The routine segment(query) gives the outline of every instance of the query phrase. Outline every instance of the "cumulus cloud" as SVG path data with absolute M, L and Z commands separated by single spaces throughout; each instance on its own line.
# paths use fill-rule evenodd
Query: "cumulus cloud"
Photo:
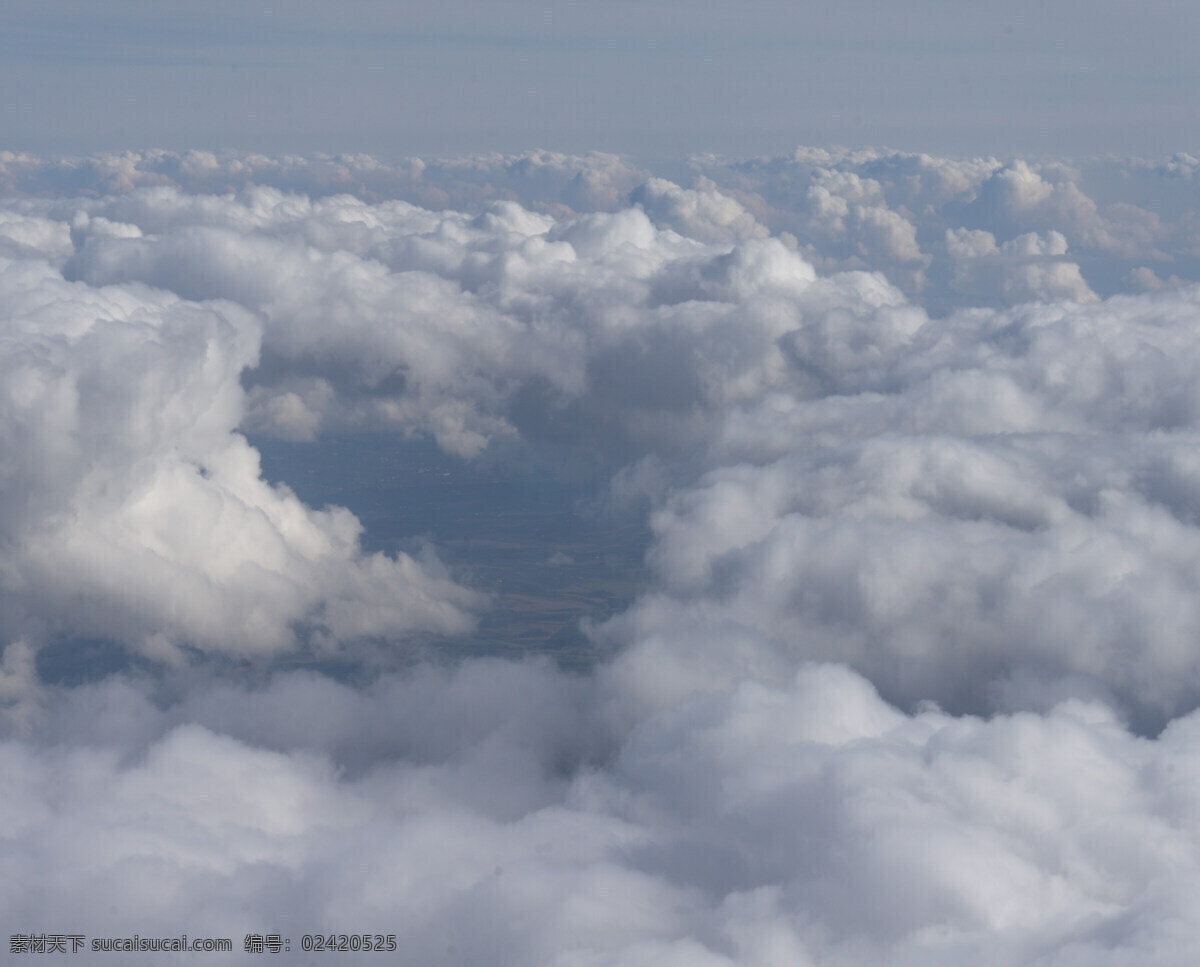
M 597 448 L 687 444 L 703 416 L 737 394 L 753 393 L 779 369 L 773 342 L 789 324 L 788 300 L 815 278 L 811 267 L 776 239 L 751 238 L 734 246 L 706 245 L 654 225 L 638 207 L 557 221 L 508 202 L 497 202 L 479 215 L 427 211 L 398 201 L 375 207 L 343 195 L 315 202 L 261 188 L 230 198 L 192 198 L 166 188 L 106 200 L 74 218 L 75 251 L 63 268 L 67 276 L 97 286 L 140 281 L 190 299 L 223 298 L 244 305 L 264 317 L 263 362 L 251 376 L 249 427 L 304 439 L 323 426 L 394 426 L 433 434 L 445 449 L 471 457 L 493 439 L 520 431 L 534 438 L 592 433 L 599 422 L 608 427 Z M 698 337 L 727 350 L 690 357 L 688 348 Z
M 654 177 L 634 190 L 630 196 L 632 201 L 642 207 L 658 223 L 671 227 L 685 235 L 707 242 L 733 242 L 769 234 L 737 200 L 718 191 L 714 183 L 705 179 L 694 189 L 684 189 L 664 179 Z
M 647 172 L 621 157 L 598 152 L 579 157 L 544 150 L 518 155 L 491 155 L 435 159 L 409 158 L 391 163 L 364 153 L 314 157 L 265 155 L 228 150 L 217 153 L 197 149 L 179 153 L 153 149 L 145 152 L 129 151 L 78 158 L 46 158 L 26 153 L 0 152 L 0 183 L 5 195 L 68 197 L 119 194 L 142 188 L 174 186 L 192 194 L 226 194 L 264 186 L 315 197 L 350 194 L 371 202 L 400 198 L 435 210 L 472 208 L 503 199 L 564 211 L 614 210 L 622 206 L 631 190 L 646 180 Z
M 946 232 L 946 248 L 954 264 L 953 287 L 978 299 L 1007 304 L 1038 301 L 1051 302 L 1070 300 L 1081 302 L 1095 301 L 1097 297 L 1082 278 L 1079 266 L 1065 260 L 1068 248 L 1065 236 L 1053 230 L 1044 238 L 1036 233 L 1026 233 L 997 246 L 994 236 L 988 231 L 959 229 Z
M 0 206 L 0 587 L 3 863 L 11 931 L 234 936 L 279 930 L 293 939 L 312 932 L 395 933 L 406 958 L 430 963 L 693 964 L 1183 963 L 1196 957 L 1197 728 L 1200 542 L 1199 365 L 1187 217 L 1151 204 L 1153 192 L 1191 177 L 1189 161 L 1081 165 L 812 150 L 748 163 L 700 157 L 690 189 L 606 157 L 531 156 L 433 162 L 147 154 L 69 162 L 0 156 L 9 193 Z M 487 601 L 426 550 L 368 553 L 362 523 L 345 507 L 314 507 L 263 476 L 255 434 L 321 447 L 362 429 L 431 439 L 455 460 L 589 476 L 577 503 L 648 524 L 645 580 L 621 606 L 619 582 L 585 585 L 609 542 L 528 540 L 522 575 L 553 574 L 570 597 L 619 603 L 591 616 L 571 673 L 546 656 L 466 658 L 456 648 Z M 41 660 L 61 642 L 109 641 L 137 659 L 108 674 L 51 675 Z M 545 496 L 535 489 L 498 537 L 475 508 L 457 548 L 513 549 Z M 411 636 L 438 640 L 419 661 L 299 671 L 296 663 L 339 655 L 376 657 Z M 1122 225 L 1144 232 L 1140 254 L 1115 243 Z M 552 611 L 535 589 L 522 599 L 534 622 Z
M 749 680 L 614 731 L 591 684 L 539 664 L 492 662 L 446 671 L 423 670 L 378 681 L 367 693 L 303 673 L 278 678 L 260 691 L 213 683 L 194 686 L 186 708 L 163 711 L 133 685 L 112 681 L 57 696 L 51 730 L 0 748 L 13 795 L 7 799 L 4 904 L 14 930 L 61 919 L 87 935 L 109 935 L 115 922 L 136 922 L 141 935 L 234 936 L 237 963 L 243 935 L 278 930 L 291 937 L 294 962 L 319 962 L 297 950 L 301 933 L 394 932 L 409 957 L 432 963 L 764 964 L 957 963 L 985 948 L 990 963 L 1180 963 L 1193 953 L 1197 774 L 1194 715 L 1177 721 L 1156 740 L 1133 737 L 1101 705 L 1069 700 L 1044 714 L 956 719 L 932 707 L 909 716 L 882 702 L 868 682 L 840 666 L 811 664 L 775 686 Z M 55 730 L 89 738 L 58 744 Z
M 230 302 L 194 303 L 140 284 L 95 287 L 67 281 L 44 260 L 5 260 L 0 272 L 7 308 L 0 359 L 3 375 L 0 537 L 6 578 L 1 594 L 3 627 L 10 636 L 33 623 L 48 633 L 107 636 L 156 659 L 180 660 L 187 649 L 235 654 L 278 651 L 295 645 L 297 625 L 310 625 L 309 639 L 396 636 L 414 630 L 463 630 L 477 598 L 451 582 L 435 560 L 362 555 L 358 545 L 361 526 L 349 512 L 335 507 L 317 511 L 303 506 L 286 487 L 270 487 L 261 477 L 257 454 L 236 431 L 245 407 L 239 375 L 258 361 L 261 328 L 253 314 Z M 141 234 L 102 228 L 106 238 L 137 241 Z
M 939 243 L 954 266 L 948 286 L 965 298 L 1013 310 L 975 309 L 932 317 L 881 272 L 840 272 L 825 276 L 710 180 L 690 190 L 653 178 L 633 191 L 623 211 L 553 216 L 501 199 L 475 215 L 337 195 L 314 199 L 257 186 L 228 196 L 192 195 L 164 185 L 93 199 L 15 203 L 31 238 L 82 292 L 142 291 L 166 304 L 240 313 L 258 358 L 238 357 L 221 369 L 228 398 L 217 436 L 224 441 L 236 425 L 301 441 L 362 426 L 429 434 L 447 451 L 468 458 L 505 439 L 597 456 L 625 494 L 643 490 L 655 510 L 657 593 L 634 609 L 641 623 L 662 607 L 666 626 L 685 628 L 689 611 L 738 627 L 789 668 L 806 658 L 849 661 L 900 702 L 929 696 L 966 709 L 1035 659 L 1044 673 L 1083 677 L 1145 715 L 1183 711 L 1197 685 L 1173 656 L 1194 621 L 1185 607 L 1163 622 L 1136 582 L 1115 594 L 1079 546 L 1097 540 L 1160 588 L 1182 587 L 1193 531 L 1180 459 L 1194 422 L 1190 290 L 1098 303 L 1060 231 L 1028 232 L 1003 241 L 982 228 L 947 229 Z M 811 153 L 762 169 L 805 184 L 801 214 L 824 221 L 826 236 L 893 263 L 922 258 L 906 205 L 927 191 L 947 206 L 973 192 L 964 212 L 994 208 L 1015 219 L 1045 207 L 1071 170 L 1048 165 L 943 162 L 870 153 L 837 157 Z M 355 605 L 315 611 L 318 622 L 370 637 L 404 622 Z M 1038 614 L 1052 594 L 1065 624 L 1091 614 L 1098 626 L 1074 646 Z M 875 558 L 872 541 L 884 540 L 919 562 L 899 584 Z M 266 618 L 276 648 L 299 613 L 311 616 L 300 592 L 282 617 Z M 358 540 L 354 525 L 331 512 L 323 533 L 344 550 Z M 242 494 L 259 475 L 250 451 L 229 459 Z M 151 478 L 151 493 L 191 479 L 213 486 L 209 457 L 201 475 Z M 1160 656 L 1129 677 L 1120 654 L 1130 649 Z M 1025 587 L 1034 560 L 1065 586 Z M 1133 433 L 1156 433 L 1132 465 L 1124 441 Z M 413 565 L 403 580 L 446 578 L 432 565 Z M 71 253 L 50 226 L 55 215 L 70 221 Z M 96 572 L 82 545 L 59 556 Z M 1159 514 L 1172 540 L 1146 537 Z M 189 626 L 198 630 L 210 606 L 198 602 Z M 848 556 L 813 556 L 822 541 Z M 864 242 L 866 224 L 874 224 L 881 249 Z
M 1091 158 L 1069 165 L 1049 159 L 946 158 L 892 151 L 799 149 L 790 156 L 751 160 L 696 157 L 696 169 L 753 211 L 771 230 L 794 232 L 810 258 L 822 269 L 869 268 L 885 272 L 892 282 L 939 314 L 983 301 L 1011 304 L 1039 297 L 1020 285 L 998 293 L 990 272 L 981 274 L 982 289 L 971 289 L 942 240 L 949 233 L 987 232 L 1000 248 L 1023 236 L 1060 234 L 1078 262 L 1084 284 L 1101 296 L 1124 292 L 1129 272 L 1153 259 L 1181 278 L 1197 280 L 1192 196 L 1188 195 L 1191 167 L 1185 154 L 1161 163 L 1141 159 Z M 1026 254 L 1054 274 L 1057 251 Z M 872 238 L 871 225 L 890 224 L 891 244 Z
M 1189 455 L 1195 444 L 1196 399 L 1190 378 L 1197 296 L 1194 288 L 1149 299 L 955 316 L 936 322 L 916 316 L 891 344 L 881 324 L 873 354 L 856 358 L 842 347 L 858 341 L 852 315 L 843 308 L 818 341 L 789 343 L 808 400 L 780 392 L 732 414 L 714 449 L 715 468 L 690 487 L 678 488 L 650 518 L 656 537 L 650 553 L 659 588 L 613 624 L 612 634 L 652 639 L 656 656 L 690 670 L 665 677 L 673 694 L 724 682 L 749 664 L 774 680 L 808 659 L 845 661 L 864 672 L 891 698 L 907 703 L 932 697 L 959 711 L 1039 700 L 1022 692 L 1030 672 L 1124 702 L 1148 723 L 1192 709 L 1200 690 L 1188 651 L 1199 620 L 1187 590 L 1199 561 Z M 632 687 L 654 689 L 656 678 L 639 678 L 634 653 Z
M 232 194 L 264 186 L 317 199 L 349 194 L 373 205 L 399 199 L 432 211 L 481 211 L 500 199 L 560 218 L 640 204 L 658 224 L 704 241 L 726 243 L 769 233 L 795 240 L 807 259 L 824 272 L 859 269 L 884 272 L 892 283 L 937 313 L 998 298 L 987 282 L 979 293 L 951 284 L 957 272 L 943 245 L 947 231 L 989 231 L 1000 246 L 1031 233 L 1045 239 L 1055 231 L 1064 237 L 1088 287 L 1104 297 L 1125 290 L 1130 271 L 1151 262 L 1156 272 L 1193 280 L 1200 278 L 1192 186 L 1195 161 L 1183 153 L 1164 160 L 1085 158 L 1068 165 L 1051 159 L 950 158 L 894 151 L 801 148 L 786 156 L 746 160 L 701 156 L 693 157 L 686 188 L 615 156 L 597 153 L 575 156 L 543 151 L 522 154 L 388 161 L 367 155 L 270 157 L 236 152 L 131 152 L 67 159 L 0 152 L 0 183 L 8 194 L 29 198 L 103 196 L 171 186 L 193 196 Z M 1006 299 L 1008 305 L 1031 297 L 1018 285 Z M 1056 253 L 1043 253 L 1052 272 Z

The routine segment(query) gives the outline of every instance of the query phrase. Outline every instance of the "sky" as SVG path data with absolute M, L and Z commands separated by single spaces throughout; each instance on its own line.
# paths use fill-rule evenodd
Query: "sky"
M 103 941 L 230 938 L 230 952 L 146 950 L 155 963 L 261 963 L 246 939 L 277 935 L 290 964 L 397 957 L 400 963 L 569 967 L 1194 964 L 1200 952 L 1200 341 L 1200 154 L 1192 134 L 1194 12 L 1186 4 L 1046 3 L 997 11 L 946 4 L 586 4 L 329 5 L 8 4 L 0 14 L 5 130 L 0 156 L 0 918 L 14 957 L 50 936 L 84 937 L 78 963 L 110 962 Z M 305 948 L 327 935 L 395 939 L 396 951 L 336 954 Z
M 5 141 L 15 149 L 83 154 L 132 148 L 237 148 L 271 153 L 366 152 L 392 157 L 545 149 L 578 153 L 597 149 L 663 162 L 706 150 L 739 157 L 780 153 L 800 144 L 840 144 L 956 154 L 1166 154 L 1194 148 L 1200 117 L 1190 95 L 1199 80 L 1191 40 L 1200 28 L 1195 5 L 1177 0 L 1045 0 L 998 5 L 924 0 L 825 3 L 634 0 L 463 0 L 433 5 L 362 0 L 283 0 L 246 4 L 223 0 L 205 4 L 12 0 L 0 15 L 0 85 Z

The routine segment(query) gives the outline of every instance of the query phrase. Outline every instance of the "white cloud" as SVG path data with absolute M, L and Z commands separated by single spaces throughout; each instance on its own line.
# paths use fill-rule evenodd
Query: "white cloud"
M 31 620 L 59 633 L 109 636 L 156 658 L 180 656 L 179 648 L 234 653 L 279 651 L 294 644 L 293 625 L 305 621 L 320 633 L 341 637 L 398 635 L 411 630 L 467 628 L 475 596 L 453 584 L 435 563 L 364 555 L 357 549 L 361 526 L 345 509 L 310 510 L 284 488 L 272 488 L 261 479 L 257 454 L 235 430 L 243 415 L 240 374 L 259 359 L 260 325 L 248 311 L 229 302 L 191 303 L 139 284 L 101 287 L 65 282 L 47 263 L 33 259 L 0 265 L 0 282 L 8 307 L 0 356 L 5 392 L 0 396 L 3 566 L 12 575 L 3 592 L 5 632 L 11 634 Z M 141 241 L 120 231 L 104 237 Z
M 979 291 L 971 290 L 953 265 L 944 264 L 946 233 L 987 232 L 1002 246 L 1020 236 L 1061 234 L 1079 262 L 1082 283 L 1103 296 L 1123 291 L 1129 271 L 1150 260 L 1169 264 L 1180 278 L 1199 279 L 1194 260 L 1193 200 L 1187 193 L 1187 162 L 1179 158 L 1158 164 L 1136 159 L 1092 158 L 1071 166 L 1051 161 L 945 158 L 878 150 L 836 151 L 801 149 L 790 156 L 742 162 L 709 157 L 695 158 L 696 167 L 723 190 L 733 192 L 771 229 L 793 231 L 819 268 L 870 268 L 886 272 L 890 280 L 938 313 L 984 300 L 1012 304 L 1030 298 L 1075 298 L 1058 292 L 1082 291 L 1074 281 L 1031 296 L 1029 286 L 1015 285 L 1005 294 L 989 282 Z M 885 218 L 913 237 L 924 258 L 920 261 L 911 245 L 873 247 L 855 224 Z M 1053 276 L 1056 254 L 1043 251 L 1041 261 Z
M 1053 230 L 1043 237 L 1035 233 L 1026 233 L 997 246 L 992 233 L 978 230 L 957 229 L 946 233 L 946 248 L 954 264 L 953 288 L 974 298 L 1006 304 L 1034 301 L 1051 302 L 1070 300 L 1078 302 L 1096 301 L 1097 297 L 1082 278 L 1079 266 L 1065 260 L 1068 248 L 1065 236 Z
M 608 633 L 640 640 L 672 674 L 631 676 L 652 692 L 664 681 L 671 702 L 695 688 L 721 687 L 752 669 L 774 681 L 808 659 L 848 662 L 899 701 L 934 698 L 960 710 L 1039 702 L 1022 670 L 1117 698 L 1147 723 L 1194 708 L 1200 689 L 1187 654 L 1200 622 L 1187 591 L 1200 558 L 1189 453 L 1195 444 L 1196 400 L 1191 388 L 1195 289 L 1146 300 L 969 314 L 923 323 L 892 343 L 877 324 L 872 355 L 861 361 L 840 348 L 859 321 L 845 309 L 830 318 L 848 328 L 790 335 L 798 387 L 819 398 L 772 394 L 756 405 L 735 410 L 711 454 L 717 468 L 691 487 L 678 488 L 651 518 L 656 538 L 650 554 L 659 589 L 613 623 Z M 618 662 L 641 662 L 637 648 Z
M 494 154 L 461 158 L 428 159 L 408 158 L 391 164 L 368 154 L 323 155 L 314 157 L 276 156 L 230 151 L 217 153 L 195 150 L 178 153 L 153 149 L 145 152 L 130 151 L 79 158 L 46 158 L 24 153 L 0 152 L 0 184 L 6 195 L 20 194 L 62 196 L 122 194 L 140 188 L 176 186 L 189 193 L 218 195 L 263 186 L 316 197 L 352 194 L 372 202 L 400 198 L 434 210 L 474 208 L 504 198 L 564 211 L 614 210 L 622 206 L 631 190 L 646 180 L 647 172 L 623 158 L 597 151 L 580 157 L 542 150 L 519 155 Z
M 57 696 L 52 720 L 86 738 L 45 746 L 41 737 L 3 743 L 6 827 L 4 905 L 16 928 L 62 918 L 90 936 L 133 931 L 234 937 L 237 963 L 243 934 L 279 929 L 292 938 L 294 962 L 318 962 L 296 950 L 302 932 L 393 932 L 421 962 L 664 963 L 756 964 L 957 963 L 986 947 L 991 964 L 1173 962 L 1194 954 L 1196 798 L 1195 716 L 1180 720 L 1156 740 L 1133 737 L 1101 706 L 1073 700 L 1043 714 L 958 719 L 933 709 L 907 716 L 881 702 L 868 682 L 839 666 L 809 665 L 775 686 L 749 680 L 644 719 L 597 746 L 586 683 L 534 665 L 489 662 L 448 672 L 425 668 L 381 680 L 367 693 L 309 675 L 281 676 L 264 689 L 198 684 L 187 708 L 162 710 L 128 685 L 112 681 Z
M 573 156 L 550 152 L 443 159 L 410 158 L 390 163 L 368 155 L 277 157 L 231 152 L 132 152 L 73 159 L 48 159 L 8 152 L 0 155 L 0 183 L 13 193 L 79 196 L 121 194 L 175 186 L 192 195 L 245 192 L 263 186 L 320 199 L 351 195 L 375 205 L 401 199 L 429 210 L 480 211 L 501 198 L 562 219 L 594 211 L 618 211 L 635 199 L 661 224 L 705 241 L 726 243 L 771 232 L 795 236 L 806 258 L 824 272 L 861 268 L 884 272 L 891 282 L 938 313 L 998 296 L 949 286 L 954 266 L 943 264 L 946 231 L 990 231 L 999 245 L 1023 235 L 1063 234 L 1087 286 L 1104 297 L 1122 290 L 1130 271 L 1152 260 L 1183 279 L 1200 279 L 1187 154 L 1161 161 L 1090 158 L 1071 166 L 1048 160 L 943 157 L 874 149 L 829 151 L 800 148 L 788 156 L 741 161 L 701 155 L 693 159 L 692 188 L 683 188 L 611 154 Z M 371 233 L 360 214 L 330 237 L 366 239 Z M 1006 299 L 1008 305 L 1029 296 L 1020 285 Z
M 745 209 L 705 188 L 690 193 L 655 180 L 639 189 L 645 207 L 559 219 L 501 200 L 476 216 L 335 196 L 315 201 L 261 187 L 221 199 L 154 187 L 88 203 L 71 217 L 75 251 L 63 271 L 93 286 L 147 283 L 189 299 L 231 299 L 263 321 L 262 365 L 248 374 L 252 407 L 244 417 L 236 376 L 252 359 L 225 367 L 230 395 L 218 437 L 238 423 L 298 440 L 357 424 L 429 433 L 449 452 L 472 457 L 495 438 L 518 437 L 547 448 L 583 447 L 619 465 L 654 458 L 676 495 L 654 517 L 659 542 L 652 550 L 662 589 L 685 598 L 640 604 L 637 620 L 690 629 L 689 608 L 772 653 L 765 665 L 786 670 L 805 658 L 849 661 L 898 699 L 932 698 L 976 708 L 1009 679 L 1032 662 L 1048 674 L 1083 677 L 1148 716 L 1184 710 L 1198 686 L 1173 657 L 1196 620 L 1185 606 L 1156 623 L 1142 582 L 1114 591 L 1084 546 L 1101 546 L 1159 588 L 1182 588 L 1194 541 L 1185 491 L 1154 484 L 1194 423 L 1192 292 L 1096 303 L 1059 232 L 1027 233 L 1001 243 L 983 229 L 946 232 L 956 290 L 1000 302 L 1045 302 L 1009 311 L 973 310 L 933 320 L 877 272 L 822 277 L 777 238 L 707 245 L 658 226 L 647 216 L 734 225 Z M 337 596 L 313 612 L 303 591 L 280 584 L 286 614 L 323 622 L 332 632 L 376 637 L 418 613 L 417 625 L 452 628 L 455 609 L 371 606 L 387 584 L 446 579 L 405 560 L 362 565 L 353 587 L 322 576 Z M 1016 214 L 1040 206 L 1054 189 L 1026 164 L 966 169 Z M 156 535 L 158 504 L 134 501 L 83 543 L 58 553 L 91 574 L 114 527 Z M 144 536 L 142 542 L 226 582 L 242 564 L 238 551 Z M 825 172 L 818 182 L 888 225 L 884 183 L 849 172 Z M 251 457 L 229 455 L 229 488 L 251 507 L 269 504 Z M 287 620 L 248 601 L 242 619 L 276 647 L 287 639 Z M 354 553 L 354 523 L 309 513 L 341 556 Z M 1138 468 L 1124 468 L 1126 434 L 1159 431 Z M 183 488 L 192 476 L 159 468 L 148 477 L 150 493 Z M 876 557 L 876 540 L 912 559 L 903 581 Z M 207 597 L 173 604 L 196 630 L 212 610 Z M 1152 659 L 1130 677 L 1117 650 L 1124 645 Z M 740 460 L 751 464 L 694 484 L 695 474 Z M 1077 644 L 1062 637 L 1063 622 L 1082 622 Z M 1044 572 L 1060 583 L 1027 588 L 1028 575 Z M 1062 621 L 1037 623 L 1052 597 Z M 758 478 L 774 493 L 808 496 L 767 501 Z M 1091 463 L 1072 477 L 1067 468 L 1083 454 Z M 992 433 L 1027 437 L 1020 448 Z M 202 637 L 218 640 L 219 620 Z M 854 161 L 865 172 L 879 157 Z
M 656 222 L 673 228 L 680 233 L 704 242 L 733 242 L 768 235 L 768 230 L 757 222 L 735 199 L 718 191 L 713 183 L 706 181 L 694 189 L 684 189 L 662 178 L 652 178 L 632 192 L 631 200 L 642 207 Z
M 305 931 L 392 932 L 421 963 L 960 964 L 1183 963 L 1196 957 L 1197 703 L 1195 578 L 1200 569 L 1198 288 L 1188 285 L 1187 217 L 1151 207 L 1147 192 L 1186 169 L 960 161 L 886 152 L 804 152 L 750 164 L 701 159 L 689 190 L 610 158 L 537 155 L 444 162 L 133 155 L 75 163 L 0 157 L 11 188 L 103 187 L 98 197 L 9 197 L 0 208 L 0 597 L 3 821 L 1 904 L 20 928 L 232 936 L 272 930 Z M 434 554 L 367 555 L 349 510 L 305 507 L 285 486 L 268 485 L 243 430 L 321 443 L 363 428 L 427 435 L 462 460 L 512 440 L 556 470 L 578 465 L 611 480 L 610 505 L 649 520 L 648 584 L 625 612 L 588 629 L 597 667 L 568 675 L 546 660 L 451 659 L 342 682 L 273 663 L 298 641 L 324 655 L 422 633 L 457 635 L 484 600 L 453 581 Z M 74 688 L 40 682 L 37 647 L 68 637 L 113 639 L 148 662 Z M 530 559 L 575 578 L 598 551 L 564 546 Z M 1119 225 L 1139 225 L 1158 250 L 1134 259 L 1110 241 Z M 1119 272 L 1138 292 L 1112 296 L 1092 275 Z M 1128 201 L 1103 180 L 1129 172 Z

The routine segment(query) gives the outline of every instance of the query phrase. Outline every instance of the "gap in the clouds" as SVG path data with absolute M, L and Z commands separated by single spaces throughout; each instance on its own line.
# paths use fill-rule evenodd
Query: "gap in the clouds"
M 115 640 L 102 638 L 60 636 L 52 639 L 38 649 L 35 660 L 38 676 L 44 684 L 67 687 L 73 687 L 119 674 L 127 674 L 139 669 L 145 670 L 150 667 L 147 661 L 131 654 L 128 649 Z
M 493 607 L 480 616 L 479 628 L 473 634 L 431 641 L 429 647 L 445 657 L 550 653 L 563 667 L 588 668 L 596 653 L 580 626 L 583 619 L 602 620 L 624 609 L 645 585 L 644 552 L 650 538 L 643 516 L 617 517 L 594 510 L 606 480 L 566 474 L 527 452 L 516 454 L 494 445 L 473 461 L 446 454 L 427 438 L 407 438 L 397 433 L 363 432 L 324 437 L 311 443 L 256 436 L 249 438 L 260 454 L 265 480 L 286 484 L 309 506 L 344 505 L 362 521 L 364 552 L 415 553 L 427 541 L 459 582 L 493 595 Z

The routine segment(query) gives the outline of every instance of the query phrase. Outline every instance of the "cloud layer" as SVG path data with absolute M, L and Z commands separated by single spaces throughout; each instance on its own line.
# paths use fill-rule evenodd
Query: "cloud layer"
M 12 931 L 228 935 L 306 931 L 397 933 L 407 959 L 429 963 L 690 964 L 1184 963 L 1197 955 L 1197 666 L 1200 487 L 1196 268 L 1191 159 L 1079 164 L 805 150 L 756 162 L 697 157 L 687 186 L 608 156 L 535 155 L 385 166 L 366 157 L 312 160 L 154 153 L 74 161 L 2 156 L 0 217 L 0 604 L 4 859 Z M 388 555 L 364 551 L 362 524 L 343 506 L 312 507 L 263 475 L 252 439 L 274 436 L 311 445 L 364 430 L 430 438 L 457 460 L 537 460 L 565 479 L 603 480 L 604 513 L 649 521 L 648 584 L 621 615 L 587 624 L 593 667 L 568 675 L 547 658 L 453 660 L 453 642 L 488 608 L 488 598 L 426 548 Z M 102 640 L 134 657 L 135 667 L 78 684 L 44 682 L 38 657 L 71 640 Z M 293 668 L 297 656 L 368 659 L 347 681 Z M 396 667 L 412 642 L 445 640 L 441 657 Z
M 839 665 L 810 665 L 778 687 L 750 679 L 614 732 L 587 681 L 567 678 L 547 665 L 476 662 L 449 672 L 428 670 L 379 680 L 365 692 L 302 673 L 279 677 L 263 690 L 193 681 L 186 701 L 162 712 L 139 687 L 115 679 L 59 697 L 45 742 L 0 746 L 7 786 L 5 911 L 13 930 L 63 929 L 109 936 L 117 923 L 143 935 L 233 936 L 278 931 L 292 937 L 294 961 L 301 933 L 396 933 L 406 958 L 432 963 L 677 964 L 955 964 L 976 956 L 991 964 L 1185 963 L 1197 953 L 1194 905 L 1199 765 L 1195 715 L 1176 721 L 1155 741 L 1131 736 L 1104 707 L 1072 700 L 1045 714 L 956 719 L 933 709 L 907 716 L 880 700 L 868 682 Z

